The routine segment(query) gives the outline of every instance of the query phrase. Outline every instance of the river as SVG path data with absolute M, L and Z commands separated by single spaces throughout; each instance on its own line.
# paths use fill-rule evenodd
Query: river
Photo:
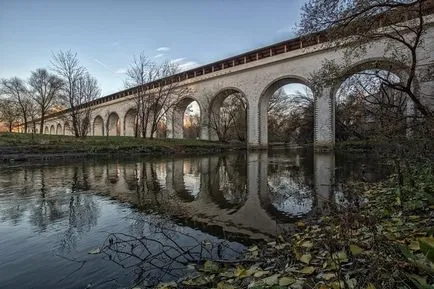
M 125 159 L 99 158 L 75 161 L 9 165 L 0 167 L 0 288 L 129 288 L 138 285 L 144 288 L 161 281 L 170 281 L 189 273 L 192 264 L 200 260 L 212 259 L 235 260 L 247 246 L 258 241 L 272 241 L 281 234 L 291 232 L 299 221 L 328 214 L 334 205 L 344 203 L 348 193 L 343 185 L 354 180 L 374 181 L 385 176 L 387 170 L 374 157 L 366 155 L 344 155 L 329 153 L 316 153 L 306 150 L 272 150 L 265 152 L 220 154 L 192 157 L 133 157 Z

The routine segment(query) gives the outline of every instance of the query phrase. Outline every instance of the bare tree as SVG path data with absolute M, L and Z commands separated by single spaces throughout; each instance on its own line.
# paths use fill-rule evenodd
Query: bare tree
M 18 108 L 15 102 L 8 98 L 4 98 L 0 99 L 0 121 L 4 122 L 6 125 L 9 132 L 12 132 L 14 126 L 18 124 L 19 119 L 19 115 Z
M 418 60 L 418 50 L 423 48 L 423 38 L 426 28 L 424 15 L 433 5 L 432 1 L 424 0 L 381 0 L 369 1 L 351 0 L 347 1 L 335 0 L 310 0 L 303 6 L 299 33 L 306 36 L 314 34 L 316 38 L 318 33 L 322 33 L 324 37 L 331 41 L 336 41 L 340 47 L 345 48 L 345 64 L 338 64 L 332 60 L 326 61 L 320 71 L 313 76 L 313 80 L 318 86 L 329 85 L 342 78 L 342 72 L 347 70 L 350 60 L 366 53 L 366 49 L 375 41 L 382 39 L 387 41 L 384 52 L 385 58 L 398 65 L 400 70 L 405 72 L 405 78 L 398 82 L 391 81 L 379 72 L 378 68 L 369 72 L 376 77 L 386 86 L 390 89 L 404 93 L 414 104 L 415 108 L 425 117 L 431 118 L 433 113 L 428 106 L 422 103 L 421 98 L 415 91 L 415 79 L 417 75 Z M 350 41 L 346 36 L 351 36 Z
M 28 129 L 28 124 L 29 116 L 31 112 L 30 111 L 33 107 L 27 88 L 23 80 L 17 77 L 13 77 L 9 79 L 2 79 L 0 82 L 0 93 L 8 96 L 11 101 L 15 102 L 19 111 L 20 116 L 24 125 L 24 132 L 27 133 Z
M 31 96 L 36 103 L 39 112 L 40 120 L 40 133 L 43 134 L 44 123 L 45 117 L 48 111 L 55 105 L 59 98 L 61 90 L 63 86 L 63 81 L 56 76 L 51 74 L 45 69 L 38 69 L 32 72 L 30 78 L 28 82 L 31 88 Z
M 247 103 L 239 92 L 228 91 L 222 96 L 224 99 L 220 106 L 211 108 L 209 122 L 210 129 L 215 132 L 220 142 L 221 141 L 228 141 L 231 139 L 236 139 L 240 141 L 246 141 L 247 117 Z M 207 98 L 208 103 L 212 104 L 214 100 L 210 97 Z
M 138 122 L 134 135 L 153 138 L 154 134 L 158 129 L 160 124 L 164 119 L 168 110 L 172 108 L 178 100 L 189 95 L 190 91 L 172 78 L 179 70 L 177 65 L 167 61 L 160 64 L 154 62 L 147 57 L 143 53 L 135 57 L 126 74 L 125 86 L 128 88 L 136 87 L 135 95 L 134 99 Z
M 89 74 L 84 67 L 80 65 L 77 54 L 69 50 L 67 52 L 61 51 L 53 55 L 52 66 L 52 70 L 62 79 L 65 84 L 62 90 L 62 102 L 66 105 L 68 113 L 67 120 L 71 122 L 73 131 L 76 137 L 83 137 L 87 135 L 90 126 L 91 110 L 93 109 L 85 104 L 99 97 L 100 97 L 101 92 L 96 79 Z

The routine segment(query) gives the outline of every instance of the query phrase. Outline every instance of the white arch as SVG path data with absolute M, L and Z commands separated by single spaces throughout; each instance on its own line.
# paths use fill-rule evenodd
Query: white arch
M 259 99 L 258 105 L 259 117 L 259 142 L 260 146 L 264 147 L 268 147 L 268 113 L 269 101 L 272 95 L 280 88 L 286 85 L 291 84 L 301 84 L 305 85 L 310 88 L 309 82 L 303 77 L 295 75 L 286 75 L 276 79 L 271 82 L 263 89 Z

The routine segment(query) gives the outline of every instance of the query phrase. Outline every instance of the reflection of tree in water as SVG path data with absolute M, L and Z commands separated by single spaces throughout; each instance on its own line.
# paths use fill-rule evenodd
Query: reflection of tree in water
M 116 184 L 117 183 L 119 179 L 120 171 L 118 163 L 112 164 L 109 163 L 107 166 L 107 181 L 112 184 Z
M 97 222 L 100 212 L 99 208 L 95 202 L 92 195 L 78 194 L 73 193 L 70 197 L 69 205 L 68 220 L 68 227 L 65 232 L 61 241 L 61 250 L 64 252 L 69 252 L 72 248 L 76 248 L 77 242 L 81 234 L 88 232 L 95 226 L 97 225 Z
M 140 207 L 146 207 L 150 201 L 158 206 L 160 203 L 160 199 L 158 195 L 161 191 L 161 187 L 158 178 L 157 172 L 155 168 L 155 164 L 150 162 L 143 162 L 139 172 L 138 183 L 136 191 L 137 197 L 137 205 Z
M 304 184 L 303 180 L 294 175 L 289 171 L 284 171 L 268 177 L 268 185 L 269 197 L 272 204 L 278 211 L 291 216 L 300 216 L 309 213 L 313 207 L 313 190 Z
M 5 170 L 0 172 L 1 179 L 0 180 L 0 194 L 4 190 L 8 198 L 8 202 L 0 207 L 0 221 L 5 222 L 3 221 L 9 220 L 16 226 L 23 218 L 25 214 L 29 209 L 29 202 L 23 202 L 22 199 L 27 198 L 33 193 L 35 185 L 35 180 L 34 175 L 28 168 L 24 168 L 18 172 L 14 170 L 9 171 Z M 14 191 L 13 199 L 9 196 L 8 191 Z
M 211 196 L 221 208 L 238 208 L 243 205 L 247 198 L 247 171 L 246 154 L 238 154 L 234 156 L 225 156 L 220 158 L 217 169 L 217 173 L 213 174 L 210 178 L 214 178 L 213 183 L 218 185 L 218 189 L 217 193 L 214 188 L 210 191 L 212 192 Z
M 127 185 L 128 190 L 132 191 L 136 191 L 138 186 L 138 182 L 139 168 L 138 170 L 139 164 L 137 163 L 129 163 L 124 165 L 124 178 Z
M 58 198 L 59 191 L 55 188 L 54 190 L 50 188 L 50 184 L 46 184 L 45 169 L 40 169 L 40 191 L 39 198 L 31 205 L 33 205 L 30 211 L 30 223 L 38 228 L 39 231 L 44 232 L 50 224 L 52 224 L 58 220 L 60 220 L 65 217 L 67 213 L 64 205 L 65 203 L 65 198 Z
M 96 225 L 99 214 L 99 209 L 92 196 L 82 193 L 90 188 L 88 167 L 83 164 L 72 167 L 54 167 L 49 168 L 45 167 L 37 169 L 22 168 L 15 171 L 13 175 L 18 176 L 13 181 L 18 184 L 20 189 L 14 191 L 15 196 L 20 202 L 15 210 L 10 209 L 2 211 L 2 221 L 8 213 L 7 218 L 15 220 L 21 219 L 24 215 L 28 215 L 30 224 L 34 226 L 38 232 L 46 232 L 50 226 L 58 226 L 65 227 L 65 222 L 67 222 L 67 227 L 61 240 L 60 249 L 68 251 L 74 247 L 80 234 L 90 231 L 92 227 Z
M 268 198 L 272 206 L 270 209 L 275 210 L 280 214 L 287 217 L 294 217 L 304 215 L 308 213 L 313 209 L 314 203 L 313 179 L 309 173 L 309 161 L 304 159 L 297 155 L 286 160 L 279 159 L 275 161 L 271 158 L 268 168 L 267 186 L 268 188 Z
M 156 216 L 145 216 L 138 214 L 134 214 L 130 233 L 113 233 L 108 236 L 101 247 L 102 253 L 108 256 L 109 260 L 126 269 L 130 269 L 134 276 L 132 287 L 138 286 L 149 287 L 154 287 L 157 283 L 171 280 L 175 280 L 185 275 L 187 271 L 187 265 L 201 263 L 207 260 L 233 260 L 241 256 L 242 245 L 235 243 L 230 243 L 226 241 L 222 241 L 191 229 L 179 227 L 172 222 Z

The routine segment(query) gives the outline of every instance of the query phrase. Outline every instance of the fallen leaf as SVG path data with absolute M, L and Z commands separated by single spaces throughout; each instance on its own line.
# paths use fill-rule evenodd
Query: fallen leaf
M 334 273 L 325 273 L 323 274 L 322 275 L 322 279 L 326 280 L 327 281 L 328 281 L 336 277 L 336 274 Z
M 301 245 L 301 247 L 307 248 L 309 249 L 313 247 L 313 242 L 311 241 L 304 241 Z
M 304 263 L 307 264 L 309 264 L 312 258 L 312 255 L 310 254 L 305 254 L 301 256 L 299 260 Z
M 292 284 L 295 283 L 296 280 L 292 277 L 283 277 L 279 279 L 279 286 L 287 286 Z
M 271 276 L 263 279 L 262 280 L 266 285 L 271 286 L 277 284 L 278 284 L 278 279 L 280 275 L 281 274 L 275 274 Z
M 100 248 L 96 248 L 96 249 L 91 250 L 87 253 L 90 254 L 97 254 L 101 253 L 101 252 Z
M 308 275 L 312 274 L 315 270 L 315 268 L 311 266 L 307 266 L 300 270 L 301 273 L 304 274 Z
M 219 265 L 213 261 L 207 260 L 204 264 L 203 268 L 202 269 L 203 271 L 208 272 L 215 273 L 219 271 Z
M 350 250 L 352 255 L 355 256 L 356 256 L 360 255 L 363 251 L 363 249 L 356 245 L 352 244 L 349 247 Z

